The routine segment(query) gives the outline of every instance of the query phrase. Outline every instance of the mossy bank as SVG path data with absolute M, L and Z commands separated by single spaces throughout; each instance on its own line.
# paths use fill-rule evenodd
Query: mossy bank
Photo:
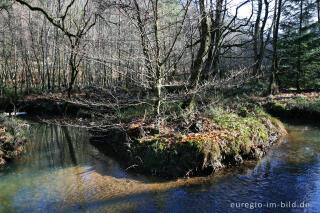
M 268 113 L 272 114 L 273 116 L 278 117 L 282 119 L 287 121 L 302 120 L 310 122 L 317 122 L 317 124 L 320 120 L 320 97 L 315 98 L 301 97 L 292 97 L 294 98 L 275 100 L 271 100 L 264 104 L 264 107 Z
M 16 157 L 23 151 L 24 145 L 27 141 L 26 137 L 27 133 L 27 129 L 29 128 L 29 125 L 23 121 L 13 118 L 12 118 L 1 116 L 0 119 L 0 166 L 4 165 L 6 162 Z
M 267 150 L 284 135 L 286 131 L 281 122 L 264 112 L 261 108 L 249 109 L 244 107 L 235 112 L 231 112 L 219 107 L 209 109 L 201 114 L 195 116 L 188 121 L 177 121 L 167 122 L 164 129 L 156 130 L 152 124 L 142 118 L 133 120 L 117 128 L 109 129 L 103 132 L 93 132 L 94 136 L 91 141 L 95 145 L 101 150 L 110 153 L 111 150 L 125 165 L 128 169 L 159 176 L 172 178 L 177 177 L 209 174 L 217 170 L 222 168 L 240 164 L 247 160 L 255 160 L 259 159 L 266 154 Z

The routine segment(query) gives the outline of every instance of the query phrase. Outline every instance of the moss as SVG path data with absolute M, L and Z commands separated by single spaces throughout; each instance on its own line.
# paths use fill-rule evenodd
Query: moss
M 236 162 L 242 160 L 236 160 L 240 156 L 243 158 L 258 158 L 251 153 L 252 149 L 257 146 L 258 142 L 263 142 L 262 147 L 269 146 L 268 144 L 271 140 L 271 136 L 275 136 L 278 140 L 280 136 L 286 133 L 285 129 L 282 123 L 278 120 L 265 113 L 260 107 L 253 111 L 250 111 L 246 108 L 240 109 L 240 113 L 245 110 L 247 113 L 246 117 L 240 116 L 238 114 L 226 111 L 221 108 L 216 109 L 210 109 L 213 117 L 213 121 L 218 124 L 223 128 L 228 130 L 230 135 L 224 136 L 225 141 L 222 147 L 220 144 L 220 150 L 218 153 L 223 155 L 228 161 L 232 161 Z M 216 150 L 212 150 L 213 152 L 217 152 Z
M 185 115 L 186 113 L 185 109 L 183 109 L 183 102 L 181 101 L 176 101 L 174 102 L 166 102 L 162 104 L 162 112 L 166 112 L 164 113 L 172 115 L 176 117 L 177 117 Z
M 287 103 L 289 104 L 291 108 L 296 108 L 300 110 L 305 111 L 311 112 L 320 113 L 320 98 L 314 99 L 313 100 L 308 98 L 303 98 L 299 97 L 294 100 L 292 100 L 289 102 Z
M 27 132 L 28 126 L 26 123 L 19 120 L 13 118 L 9 118 L 2 116 L 0 118 L 1 127 L 0 138 L 0 164 L 4 164 L 5 160 L 9 160 L 15 157 L 19 154 L 20 154 L 23 149 L 23 146 L 26 141 Z
M 256 136 L 264 140 L 264 141 L 268 140 L 268 131 L 263 121 L 265 119 L 271 119 L 266 114 L 261 111 L 256 111 L 250 113 L 245 117 L 240 116 L 235 113 L 227 113 L 229 112 L 220 113 L 218 117 L 214 117 L 213 120 L 215 122 L 222 126 L 222 127 L 231 131 L 235 134 L 239 134 L 237 137 L 236 141 L 238 141 L 238 143 L 244 143 L 249 141 L 252 137 Z
M 272 115 L 288 121 L 293 120 L 307 120 L 312 121 L 319 122 L 320 118 L 320 98 L 315 99 L 305 98 L 297 97 L 299 98 L 291 99 L 284 101 L 283 100 L 284 104 L 273 101 L 269 102 L 264 105 L 264 108 Z
M 283 104 L 278 103 L 273 101 L 271 101 L 264 105 L 264 106 L 267 110 L 269 112 L 276 116 L 278 116 L 282 114 L 286 114 L 287 112 L 286 106 Z
M 136 165 L 133 167 L 137 170 L 159 176 L 172 177 L 201 174 L 214 171 L 223 167 L 240 164 L 243 160 L 258 159 L 262 156 L 275 140 L 279 139 L 281 135 L 285 133 L 283 126 L 280 121 L 271 117 L 260 108 L 246 108 L 246 117 L 239 115 L 243 110 L 231 112 L 220 107 L 210 109 L 201 116 L 197 118 L 197 122 L 202 119 L 201 125 L 203 130 L 198 132 L 189 132 L 173 134 L 148 134 L 139 138 L 131 135 L 129 131 L 124 135 L 128 134 L 132 140 L 127 140 L 121 143 L 120 138 L 115 136 L 113 146 L 117 146 L 118 154 L 122 159 L 126 159 L 126 166 Z M 117 134 L 106 134 L 107 141 L 111 140 L 110 136 Z
M 137 117 L 138 117 L 146 115 L 150 115 L 152 113 L 152 109 L 149 105 L 145 104 L 141 105 L 131 106 L 130 107 L 123 109 L 122 108 L 118 114 L 118 118 L 122 120 L 123 119 L 131 119 Z

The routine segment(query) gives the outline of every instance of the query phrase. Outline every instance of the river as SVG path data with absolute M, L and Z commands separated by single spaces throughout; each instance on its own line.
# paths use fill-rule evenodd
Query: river
M 218 172 L 209 177 L 200 177 L 170 181 L 128 173 L 116 160 L 99 152 L 96 148 L 89 143 L 89 135 L 85 130 L 77 128 L 61 127 L 55 125 L 33 124 L 31 130 L 32 137 L 26 146 L 25 152 L 17 159 L 0 169 L 0 212 L 251 212 L 320 212 L 320 128 L 306 125 L 287 125 L 289 135 L 277 145 L 259 162 L 249 162 L 243 166 Z M 300 206 L 305 208 L 294 208 Z

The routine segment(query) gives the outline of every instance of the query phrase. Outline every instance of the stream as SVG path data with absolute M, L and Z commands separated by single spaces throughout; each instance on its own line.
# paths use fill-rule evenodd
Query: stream
M 258 162 L 249 162 L 242 166 L 225 170 L 208 177 L 198 177 L 171 181 L 129 173 L 114 159 L 99 152 L 94 146 L 89 143 L 89 134 L 83 129 L 43 124 L 33 124 L 31 130 L 32 139 L 27 143 L 24 154 L 0 169 L 0 212 L 128 212 L 290 212 L 319 212 L 320 206 L 320 128 L 307 125 L 287 125 L 289 135 L 282 141 L 273 147 L 263 159 Z

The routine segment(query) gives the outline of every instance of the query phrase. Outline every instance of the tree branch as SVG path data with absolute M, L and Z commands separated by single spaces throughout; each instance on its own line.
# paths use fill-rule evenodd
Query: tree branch
M 40 12 L 46 17 L 48 21 L 61 30 L 69 37 L 75 37 L 77 36 L 69 32 L 64 28 L 63 23 L 64 20 L 67 13 L 69 9 L 68 8 L 73 4 L 74 0 L 69 4 L 65 13 L 61 18 L 62 22 L 62 26 L 60 22 L 59 23 L 59 18 L 57 22 L 57 19 L 56 19 L 49 15 L 47 11 L 46 11 L 42 8 L 30 5 L 29 3 L 23 0 L 14 0 L 20 4 L 26 6 L 32 11 L 36 11 Z

